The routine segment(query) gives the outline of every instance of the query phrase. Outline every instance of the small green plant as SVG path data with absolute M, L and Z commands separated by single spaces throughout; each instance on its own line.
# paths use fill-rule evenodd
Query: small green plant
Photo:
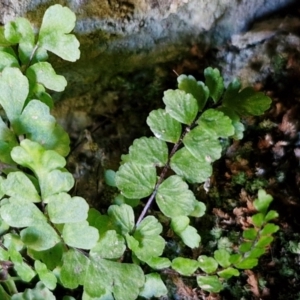
M 59 299 L 72 300 L 75 288 L 83 299 L 129 299 L 158 297 L 167 294 L 167 289 L 160 276 L 162 269 L 171 268 L 184 276 L 197 275 L 197 283 L 203 290 L 216 293 L 222 290 L 224 280 L 239 275 L 239 269 L 250 269 L 258 264 L 258 258 L 263 255 L 272 241 L 272 235 L 279 227 L 269 222 L 278 216 L 275 211 L 267 211 L 272 198 L 260 189 L 257 200 L 253 203 L 258 212 L 252 218 L 253 227 L 243 231 L 243 239 L 236 254 L 220 245 L 212 257 L 201 255 L 196 259 L 177 257 L 172 260 L 164 256 L 166 242 L 161 234 L 166 227 L 174 232 L 184 245 L 192 249 L 199 247 L 201 239 L 197 229 L 193 225 L 193 219 L 205 215 L 205 204 L 197 200 L 189 188 L 190 184 L 206 182 L 212 173 L 212 163 L 222 156 L 222 146 L 225 140 L 242 138 L 244 129 L 239 117 L 246 115 L 261 115 L 270 105 L 271 99 L 249 88 L 241 89 L 240 83 L 236 79 L 224 90 L 223 80 L 217 69 L 207 68 L 204 73 L 205 82 L 197 81 L 191 76 L 182 75 L 178 77 L 178 89 L 165 91 L 163 100 L 167 107 L 150 112 L 147 122 L 155 137 L 143 137 L 134 141 L 127 155 L 122 156 L 121 166 L 116 173 L 110 170 L 105 173 L 108 184 L 118 188 L 120 192 L 105 214 L 90 208 L 84 199 L 77 196 L 71 197 L 69 193 L 74 184 L 73 176 L 65 169 L 66 161 L 64 157 L 69 153 L 69 136 L 50 113 L 53 102 L 46 90 L 63 91 L 67 83 L 64 77 L 56 74 L 50 63 L 46 62 L 49 51 L 68 61 L 76 61 L 79 57 L 79 43 L 71 32 L 75 24 L 75 15 L 67 8 L 55 4 L 46 11 L 39 31 L 36 35 L 28 20 L 19 18 L 0 28 L 0 103 L 3 110 L 0 120 L 0 158 L 1 166 L 0 189 L 0 263 L 1 273 L 0 298 L 16 300 L 23 299 L 55 299 L 57 285 L 64 287 L 65 295 L 59 295 Z M 148 214 L 154 200 L 159 208 L 152 214 Z M 28 288 L 19 291 L 18 280 L 28 284 Z

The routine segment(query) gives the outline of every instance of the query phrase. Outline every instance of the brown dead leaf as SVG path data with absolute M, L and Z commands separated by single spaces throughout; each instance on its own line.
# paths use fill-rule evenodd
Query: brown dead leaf
M 248 227 L 246 221 L 246 219 L 244 215 L 245 215 L 245 208 L 241 207 L 237 207 L 233 210 L 233 214 L 237 215 L 236 216 L 236 223 L 242 226 L 242 228 L 246 228 Z
M 240 141 L 236 141 L 234 140 L 233 142 L 228 148 L 226 152 L 226 156 L 230 158 L 234 157 L 235 155 L 236 157 L 236 151 L 239 149 L 240 145 Z
M 247 282 L 249 285 L 252 292 L 256 297 L 260 297 L 260 292 L 259 288 L 258 279 L 256 275 L 255 275 L 253 271 L 249 270 L 245 270 L 245 274 L 246 273 L 248 277 Z
M 257 145 L 260 150 L 265 150 L 271 147 L 274 143 L 272 136 L 269 133 L 265 135 L 264 138 L 259 138 L 258 145 Z
M 242 225 L 242 230 L 246 230 L 247 229 L 251 226 L 252 226 L 252 218 L 250 217 L 244 217 L 246 218 L 241 218 L 240 221 L 241 227 Z
M 171 278 L 174 285 L 176 286 L 177 290 L 176 294 L 178 298 L 179 299 L 194 300 L 198 300 L 198 297 L 196 291 L 189 286 L 185 284 L 181 277 L 177 275 L 172 275 Z
M 296 136 L 298 127 L 298 121 L 293 118 L 293 112 L 292 110 L 288 110 L 287 113 L 284 114 L 281 124 L 278 125 L 278 129 L 286 135 L 290 137 L 290 138 L 294 138 Z
M 248 227 L 253 225 L 252 217 L 248 216 L 246 219 L 245 225 L 246 224 L 247 224 L 247 228 Z
M 221 210 L 222 209 L 217 208 L 213 208 L 213 212 L 212 210 L 213 214 L 214 214 L 220 218 L 223 219 L 228 219 L 231 217 L 226 213 Z
M 275 98 L 273 98 L 274 103 L 276 103 L 272 109 L 271 108 L 270 114 L 274 116 L 275 117 L 277 117 L 282 114 L 285 110 L 285 108 L 282 102 L 276 102 L 279 100 Z
M 240 218 L 240 217 L 244 216 L 244 208 L 242 207 L 236 207 L 235 209 L 234 207 L 233 213 L 236 217 Z
M 257 92 L 261 91 L 264 87 L 264 85 L 263 84 L 259 82 L 260 83 L 255 83 L 253 87 L 253 89 Z
M 288 142 L 286 141 L 279 141 L 273 146 L 272 150 L 274 157 L 274 159 L 278 159 L 282 158 L 285 154 L 285 149 L 284 147 L 288 145 Z
M 211 293 L 210 294 L 206 299 L 207 300 L 221 300 L 221 296 L 219 294 Z
M 247 200 L 247 201 L 246 205 L 247 203 L 248 212 L 251 213 L 256 212 L 256 210 L 253 204 L 252 200 Z
M 235 175 L 241 172 L 245 172 L 248 177 L 250 177 L 253 175 L 253 171 L 250 169 L 248 160 L 240 157 L 237 157 L 235 161 L 232 161 L 228 159 L 225 160 L 226 166 L 230 170 L 233 175 Z
M 200 290 L 198 294 L 198 299 L 209 300 L 220 300 L 223 298 L 218 294 L 212 293 L 211 292 L 208 296 L 207 293 L 202 290 Z
M 241 189 L 240 195 L 239 195 L 240 197 L 240 201 L 244 203 L 247 203 L 248 201 L 252 201 L 252 199 L 248 194 L 245 189 Z
M 219 218 L 221 219 L 221 224 L 231 225 L 235 223 L 235 220 L 228 214 L 224 212 L 220 209 L 216 208 L 214 208 L 212 212 Z
M 294 153 L 296 157 L 296 158 L 300 159 L 300 148 L 296 148 L 294 149 Z
M 231 179 L 232 176 L 227 172 L 225 172 L 224 176 L 227 180 Z

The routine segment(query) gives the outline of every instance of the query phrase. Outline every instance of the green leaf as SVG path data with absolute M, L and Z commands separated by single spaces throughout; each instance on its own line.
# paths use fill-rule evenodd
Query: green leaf
M 294 254 L 300 254 L 300 243 L 296 241 L 289 241 L 288 248 L 289 251 Z M 2 258 L 1 259 L 2 261 Z
M 169 115 L 179 122 L 184 124 L 191 125 L 195 118 L 198 112 L 198 105 L 196 99 L 190 94 L 185 93 L 184 91 L 178 90 L 168 90 L 164 92 L 163 102 L 164 102 L 166 106 L 166 110 Z
M 166 111 L 162 109 L 157 109 L 159 110 L 153 110 L 149 115 L 146 122 L 155 136 L 159 139 L 167 142 L 176 143 L 180 138 L 182 130 L 181 123 L 176 120 L 169 115 Z
M 22 198 L 11 197 L 9 201 L 1 206 L 0 211 L 1 218 L 10 226 L 13 227 L 20 228 L 34 225 L 40 222 L 45 222 L 46 218 L 40 210 L 36 206 L 36 205 L 31 202 L 24 202 Z
M 21 293 L 14 294 L 11 299 L 12 300 L 55 300 L 56 298 L 53 294 L 42 282 L 38 282 L 35 287 L 34 289 L 25 289 L 25 291 Z
M 223 287 L 218 277 L 216 276 L 197 276 L 197 282 L 199 286 L 199 287 L 208 292 L 217 293 L 219 293 L 223 288 Z
M 125 235 L 133 230 L 134 226 L 134 220 L 135 218 L 134 213 L 132 207 L 126 204 L 121 204 L 123 205 L 111 205 L 108 210 L 108 214 L 110 217 L 116 228 L 118 228 L 120 234 Z
M 12 250 L 10 249 L 16 250 L 17 255 L 20 256 L 20 262 L 22 261 L 22 257 L 20 255 L 19 251 L 21 251 L 24 247 L 24 245 L 19 235 L 15 233 L 8 233 L 3 236 L 4 241 L 3 244 L 7 249 Z M 11 259 L 13 260 L 11 252 L 10 253 Z
M 175 270 L 182 275 L 187 276 L 191 276 L 198 268 L 198 262 L 195 260 L 180 257 L 176 257 L 172 262 L 172 263 L 171 267 Z
M 12 172 L 8 174 L 7 178 L 3 183 L 3 190 L 7 196 L 21 198 L 25 201 L 32 202 L 40 202 L 41 200 L 39 195 L 33 184 L 23 172 L 18 171 L 16 172 Z
M 69 139 L 68 135 L 56 121 L 54 117 L 50 113 L 49 107 L 45 104 L 37 100 L 31 100 L 25 108 L 22 113 L 18 121 L 17 130 L 18 134 L 26 134 L 26 137 L 31 140 L 37 142 L 47 149 L 56 151 L 63 156 L 67 155 L 69 151 Z
M 20 146 L 15 147 L 12 151 L 11 155 L 15 162 L 19 164 L 32 170 L 37 176 L 41 187 L 42 195 L 44 198 L 53 194 L 70 190 L 74 183 L 74 179 L 71 174 L 65 171 L 64 169 L 60 170 L 54 170 L 57 168 L 62 168 L 66 163 L 65 159 L 55 151 L 49 150 L 45 150 L 42 146 L 35 142 L 25 139 L 20 144 Z
M 10 244 L 12 245 L 9 245 L 8 249 L 10 260 L 15 264 L 19 264 L 23 263 L 23 259 L 22 256 L 19 251 L 22 250 L 23 246 L 21 249 L 18 249 L 14 244 Z
M 101 237 L 99 241 L 91 250 L 89 254 L 89 255 L 95 259 L 105 258 L 108 259 L 119 259 L 123 254 L 126 248 L 124 238 L 113 230 L 109 230 L 103 235 Z
M 220 74 L 219 70 L 215 68 L 215 69 L 209 67 L 204 70 L 205 82 L 206 86 L 209 88 L 210 96 L 213 100 L 216 104 L 217 103 L 221 96 L 223 92 L 224 88 L 223 79 Z
M 37 99 L 41 101 L 41 102 L 45 104 L 51 109 L 54 107 L 54 104 L 52 99 L 50 95 L 46 92 L 45 88 L 42 84 L 38 84 L 38 83 L 33 86 L 31 84 L 30 89 L 30 93 L 29 98 L 32 99 Z
M 173 231 L 178 234 L 179 233 L 185 230 L 188 226 L 190 222 L 190 219 L 186 216 L 177 216 L 179 217 L 172 218 L 171 223 L 170 225 Z
M 233 264 L 240 262 L 242 259 L 242 254 L 232 254 L 230 257 L 230 263 Z
M 47 201 L 48 201 L 47 211 L 50 219 L 52 223 L 56 224 L 69 223 L 74 223 L 86 220 L 88 215 L 89 206 L 83 198 L 79 197 L 72 197 L 66 193 L 60 193 L 53 196 L 48 197 Z
M 5 37 L 5 28 L 4 26 L 0 26 L 0 47 L 7 47 L 12 45 L 14 43 L 10 43 Z
M 253 245 L 253 243 L 251 242 L 243 242 L 239 247 L 239 251 L 243 253 L 245 253 L 251 250 L 251 249 Z
M 234 134 L 234 128 L 232 124 L 232 120 L 222 112 L 218 110 L 214 109 L 208 109 L 202 114 L 198 120 L 199 127 L 203 127 L 209 130 L 213 130 L 218 137 L 223 137 L 223 138 L 231 136 Z
M 257 236 L 257 232 L 255 228 L 249 228 L 251 229 L 247 229 L 243 231 L 243 237 L 246 239 L 251 240 L 255 240 Z
M 235 78 L 233 80 L 228 86 L 225 92 L 223 97 L 223 101 L 222 102 L 226 104 L 226 103 L 230 103 L 231 99 L 235 98 L 238 94 L 241 88 L 241 84 L 239 80 Z
M 36 169 L 36 173 L 39 173 L 43 171 L 46 172 L 50 172 L 56 169 L 60 169 L 64 167 L 66 164 L 66 160 L 60 154 L 55 151 L 42 149 L 41 151 L 39 148 L 37 148 L 41 146 L 37 146 L 32 143 L 28 143 L 28 144 L 22 141 L 21 143 L 22 147 L 29 151 L 28 147 L 36 147 L 36 152 L 37 150 L 40 154 L 39 160 L 37 159 L 35 160 L 37 164 L 36 164 L 39 169 Z
M 133 300 L 137 298 L 141 288 L 143 287 L 145 282 L 145 278 L 144 274 L 142 270 L 139 266 L 132 264 L 123 263 L 115 262 L 102 259 L 96 261 L 92 259 L 88 267 L 84 284 L 84 290 L 89 296 L 94 297 L 99 297 L 106 294 L 107 292 L 111 292 L 113 295 L 115 300 Z
M 38 62 L 40 62 L 48 60 L 49 57 L 48 56 L 47 50 L 43 48 L 39 47 L 36 51 L 33 57 L 31 62 L 33 63 L 31 64 Z
M 269 246 L 274 239 L 272 236 L 263 236 L 261 237 L 260 237 L 258 241 L 255 245 L 255 248 L 263 248 Z
M 184 147 L 179 150 L 171 157 L 170 166 L 175 173 L 190 183 L 199 183 L 204 182 L 211 176 L 212 172 L 212 166 L 208 161 L 204 160 L 200 160 L 196 159 L 186 147 Z
M 194 210 L 188 215 L 194 217 L 199 218 L 205 215 L 206 209 L 206 207 L 204 203 L 196 200 L 194 203 Z
M 266 215 L 264 220 L 265 222 L 269 222 L 269 221 L 279 217 L 279 215 L 276 211 L 272 210 L 270 210 Z
M 100 234 L 100 236 L 109 230 L 116 230 L 115 225 L 114 227 L 113 220 L 107 215 L 101 215 L 101 213 L 97 210 L 93 208 L 90 208 L 88 214 L 88 221 L 90 226 L 97 228 Z
M 33 44 L 34 40 L 34 35 L 33 30 L 30 23 L 28 19 L 24 18 L 18 18 L 13 21 L 8 22 L 5 26 L 5 32 L 4 30 L 6 40 L 13 44 L 16 44 L 25 39 L 26 41 L 26 39 Z
M 43 174 L 39 176 L 39 180 L 42 196 L 44 199 L 45 204 L 49 201 L 49 197 L 55 194 L 61 193 L 63 192 L 67 192 L 73 187 L 74 183 L 74 178 L 71 173 L 70 174 L 67 170 L 61 169 L 63 170 L 54 170 L 48 173 Z
M 76 61 L 80 56 L 79 46 L 79 42 L 73 34 L 69 34 L 73 29 L 75 25 L 76 18 L 75 14 L 68 8 L 57 4 L 48 8 L 45 13 L 43 19 L 42 24 L 40 29 L 38 42 L 40 46 L 49 51 L 54 53 L 65 60 L 70 61 Z
M 237 269 L 230 267 L 228 268 L 218 272 L 217 274 L 222 278 L 227 279 L 231 278 L 233 276 L 239 276 L 240 274 L 240 273 Z
M 177 234 L 179 235 L 183 242 L 183 243 L 192 249 L 199 247 L 199 246 L 201 239 L 201 238 L 196 229 L 197 228 L 195 228 L 191 226 L 186 226 L 188 227 L 181 232 Z
M 137 227 L 133 235 L 133 236 L 126 235 L 126 239 L 128 246 L 140 260 L 147 262 L 149 260 L 153 257 L 157 257 L 162 255 L 165 245 L 165 240 L 159 235 L 162 231 L 162 226 L 155 217 L 151 216 L 147 216 Z
M 235 97 L 230 97 L 232 98 L 227 97 L 223 101 L 223 105 L 233 110 L 240 115 L 260 115 L 264 113 L 269 108 L 272 101 L 269 97 L 260 92 L 256 92 L 253 88 L 247 87 L 242 90 L 238 93 L 237 93 Z
M 156 197 L 156 201 L 160 209 L 166 216 L 171 218 L 179 216 L 189 215 L 193 211 L 194 207 L 194 201 L 196 200 L 193 193 L 189 189 L 187 184 L 177 175 L 173 175 L 166 179 L 159 187 L 157 191 Z
M 10 53 L 9 54 L 9 50 L 5 50 L 8 48 L 4 48 L 0 47 L 0 72 L 2 72 L 4 68 L 9 67 L 19 67 L 19 65 L 18 61 L 16 57 Z
M 150 273 L 145 276 L 145 283 L 139 295 L 140 296 L 145 298 L 148 299 L 155 297 L 156 298 L 167 295 L 168 291 L 159 274 L 157 273 Z
M 27 64 L 29 61 L 32 54 L 34 50 L 34 34 L 32 26 L 30 22 L 25 18 L 18 18 L 10 22 L 5 25 L 5 39 L 14 44 L 19 44 L 18 49 L 20 59 L 23 64 Z
M 38 62 L 28 68 L 26 72 L 26 75 L 29 80 L 30 85 L 34 86 L 37 83 L 44 85 L 46 88 L 57 92 L 60 92 L 64 90 L 67 84 L 67 82 L 64 76 L 58 75 L 56 73 L 51 64 L 47 62 Z
M 14 126 L 15 121 L 18 119 L 21 113 L 26 99 L 29 91 L 29 86 L 27 78 L 24 76 L 18 68 L 11 68 L 9 67 L 4 69 L 0 75 L 0 104 L 3 108 L 11 124 Z
M 198 257 L 199 267 L 205 272 L 209 274 L 210 273 L 212 273 L 216 271 L 218 267 L 218 263 L 217 262 L 214 258 L 206 256 L 207 255 L 202 255 Z
M 83 249 L 89 250 L 95 246 L 99 238 L 99 233 L 97 229 L 93 227 L 89 226 L 87 221 L 80 221 L 82 222 L 73 223 L 69 223 L 65 224 L 62 232 L 62 236 L 64 240 L 64 241 L 68 246 Z
M 187 76 L 182 74 L 178 78 L 177 76 L 178 88 L 181 90 L 185 91 L 185 92 L 190 94 L 197 100 L 199 111 L 202 111 L 206 103 L 209 96 L 209 90 L 207 86 L 202 82 L 200 81 L 196 81 L 196 80 L 193 76 L 189 75 Z
M 108 186 L 115 187 L 116 187 L 115 178 L 116 172 L 113 170 L 112 170 L 108 169 L 110 170 L 105 170 L 104 174 L 104 178 L 105 182 Z
M 278 231 L 279 230 L 279 226 L 275 225 L 276 224 L 268 223 L 270 224 L 266 224 L 262 230 L 261 229 L 260 234 L 261 236 L 268 235 L 272 234 Z
M 0 176 L 0 199 L 4 197 L 5 194 L 3 184 L 5 179 L 4 178 Z
M 264 214 L 260 213 L 258 213 L 252 216 L 252 220 L 253 224 L 257 227 L 259 227 L 263 226 L 264 222 Z
M 120 166 L 120 167 L 116 174 L 116 184 L 118 188 L 125 197 L 130 198 L 134 198 L 138 199 L 143 198 L 149 196 L 153 192 L 156 182 L 156 171 L 155 167 L 151 166 L 145 166 L 135 163 L 129 162 Z
M 245 126 L 240 122 L 240 118 L 238 114 L 236 113 L 230 108 L 222 106 L 222 107 L 217 108 L 232 120 L 232 125 L 234 128 L 234 133 L 232 137 L 233 138 L 236 140 L 241 140 L 243 137 L 243 133 L 245 130 Z
M 97 298 L 89 296 L 85 291 L 83 291 L 82 298 L 82 300 L 115 300 L 111 292 L 107 290 L 104 295 L 103 293 L 101 296 L 102 297 L 95 297 Z M 74 300 L 76 300 L 75 298 Z
M 264 214 L 266 214 L 267 211 L 270 204 L 273 200 L 273 198 L 271 195 L 267 194 L 265 190 L 260 189 L 258 192 L 258 199 L 256 199 L 253 203 L 255 209 Z
M 65 247 L 61 242 L 59 243 L 58 243 L 53 247 L 43 251 L 36 251 L 30 248 L 27 249 L 27 253 L 31 258 L 35 260 L 39 260 L 45 264 L 49 270 L 53 270 L 54 269 L 59 265 L 61 265 L 62 257 L 64 251 L 65 251 L 64 247 Z
M 129 159 L 135 163 L 144 165 L 157 166 L 162 167 L 167 163 L 168 159 L 168 148 L 165 142 L 153 137 L 148 138 L 144 137 L 135 140 L 129 150 Z
M 145 262 L 153 269 L 159 270 L 169 268 L 171 266 L 171 262 L 168 258 L 162 257 L 152 257 Z
M 113 200 L 113 203 L 117 205 L 126 204 L 130 205 L 132 208 L 137 207 L 140 203 L 140 199 L 131 199 L 127 198 L 124 196 L 120 194 L 119 194 L 115 196 Z
M 231 137 L 236 140 L 240 140 L 242 139 L 244 135 L 243 132 L 245 131 L 245 127 L 241 122 L 233 120 L 232 123 L 233 127 L 234 125 L 235 132 L 233 136 Z
M 19 279 L 26 282 L 30 282 L 36 275 L 36 272 L 33 270 L 32 270 L 31 266 L 22 261 L 23 262 L 14 262 L 14 268 L 17 273 L 17 275 L 21 278 Z
M 42 222 L 44 223 L 38 223 L 26 228 L 21 231 L 20 235 L 22 240 L 27 247 L 37 251 L 41 251 L 49 249 L 55 246 L 60 240 L 60 239 L 55 230 L 47 223 Z
M 258 265 L 258 260 L 255 258 L 248 258 L 250 257 L 246 258 L 237 263 L 234 264 L 236 268 L 241 269 L 251 269 Z
M 4 286 L 0 285 L 0 299 L 5 300 L 11 300 L 11 297 L 6 291 L 3 287 Z M 0 43 L 1 45 L 1 41 L 0 39 Z
M 188 133 L 184 136 L 183 142 L 186 147 L 191 153 L 195 158 L 202 162 L 203 161 L 212 162 L 220 158 L 221 154 L 222 148 L 216 134 L 213 130 L 209 129 L 199 126 L 193 129 Z
M 226 268 L 230 266 L 231 265 L 230 260 L 230 254 L 227 250 L 223 249 L 219 249 L 214 252 L 214 257 L 218 264 L 224 268 Z
M 262 255 L 266 253 L 266 248 L 254 248 L 249 252 L 247 253 L 247 257 L 250 258 L 258 258 L 262 256 Z
M 0 248 L 0 260 L 3 261 L 8 261 L 9 259 L 9 255 L 8 251 L 7 251 L 2 248 Z
M 57 279 L 53 273 L 47 269 L 47 266 L 43 263 L 37 260 L 34 263 L 34 267 L 40 279 L 48 289 L 52 290 L 56 288 Z
M 14 147 L 18 145 L 18 143 L 16 139 L 16 137 L 12 130 L 10 130 L 4 122 L 0 116 L 0 160 L 1 162 L 13 165 L 15 163 L 12 159 L 10 154 L 13 148 Z
M 70 289 L 74 289 L 78 287 L 79 285 L 83 285 L 84 283 L 85 277 L 89 262 L 88 258 L 83 254 L 77 250 L 73 249 L 68 250 L 70 251 L 64 253 L 62 261 L 63 261 L 63 264 L 61 268 L 60 275 L 60 279 L 64 287 Z

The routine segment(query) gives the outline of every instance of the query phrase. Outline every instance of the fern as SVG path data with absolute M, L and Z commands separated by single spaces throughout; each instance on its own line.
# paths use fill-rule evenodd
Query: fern
M 242 138 L 244 127 L 240 119 L 243 115 L 261 115 L 270 105 L 271 99 L 249 88 L 241 89 L 240 83 L 236 79 L 225 89 L 221 75 L 217 69 L 207 68 L 204 72 L 205 82 L 197 81 L 194 77 L 183 75 L 178 77 L 178 89 L 165 91 L 163 99 L 166 108 L 152 111 L 146 121 L 155 137 L 142 137 L 134 141 L 127 155 L 123 155 L 120 168 L 117 172 L 110 170 L 105 173 L 108 183 L 121 191 L 105 214 L 90 208 L 83 197 L 71 197 L 69 193 L 74 184 L 73 176 L 65 169 L 66 163 L 65 157 L 69 152 L 69 136 L 50 113 L 54 101 L 46 90 L 63 91 L 67 84 L 65 77 L 56 74 L 51 64 L 47 62 L 49 51 L 70 62 L 79 59 L 79 42 L 71 32 L 75 25 L 75 15 L 67 8 L 60 5 L 53 5 L 45 13 L 40 30 L 37 35 L 27 19 L 19 18 L 0 28 L 0 104 L 4 112 L 0 121 L 0 160 L 3 167 L 0 179 L 0 230 L 1 238 L 0 257 L 3 282 L 0 286 L 0 299 L 54 299 L 58 284 L 66 291 L 82 287 L 82 299 L 129 299 L 158 297 L 167 294 L 167 289 L 160 276 L 161 269 L 171 268 L 185 276 L 196 274 L 198 285 L 204 290 L 211 292 L 221 292 L 223 280 L 239 275 L 239 269 L 253 268 L 264 253 L 278 227 L 269 221 L 277 217 L 276 211 L 267 211 L 272 198 L 261 189 L 253 206 L 259 211 L 252 217 L 253 227 L 243 231 L 244 240 L 236 254 L 222 248 L 215 251 L 213 257 L 201 255 L 197 260 L 181 257 L 171 260 L 163 256 L 166 242 L 162 235 L 163 229 L 167 226 L 191 249 L 199 247 L 201 238 L 191 219 L 202 217 L 206 210 L 205 204 L 197 200 L 189 185 L 204 182 L 212 175 L 212 164 L 222 156 L 222 141 Z M 17 279 L 28 284 L 28 288 L 24 290 L 16 284 L 11 269 L 17 274 Z M 150 208 L 155 200 L 160 212 L 153 215 L 149 214 Z M 75 299 L 66 293 L 64 299 Z M 143 207 L 140 215 L 136 218 L 137 212 Z

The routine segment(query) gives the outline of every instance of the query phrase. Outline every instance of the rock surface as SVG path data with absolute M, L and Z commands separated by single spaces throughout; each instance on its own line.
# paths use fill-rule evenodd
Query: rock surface
M 276 11 L 281 11 L 285 6 L 298 2 L 294 0 L 186 0 L 80 0 L 64 1 L 30 0 L 16 1 L 0 0 L 0 23 L 4 24 L 18 16 L 28 17 L 36 26 L 40 23 L 44 12 L 50 5 L 58 3 L 67 6 L 74 11 L 77 17 L 75 32 L 81 43 L 81 59 L 75 63 L 64 62 L 52 59 L 58 73 L 62 74 L 68 79 L 68 86 L 64 93 L 53 96 L 57 100 L 61 100 L 56 107 L 55 114 L 68 130 L 78 132 L 90 126 L 95 118 L 113 114 L 128 101 L 136 101 L 141 93 L 135 91 L 146 87 L 141 84 L 152 84 L 152 90 L 148 88 L 149 95 L 163 88 L 161 82 L 167 77 L 173 77 L 172 70 L 180 73 L 186 69 L 196 70 L 209 49 L 218 47 L 220 51 L 213 57 L 212 66 L 223 68 L 228 82 L 233 76 L 242 76 L 243 83 L 253 83 L 259 79 L 248 78 L 247 68 L 253 52 L 248 46 L 260 45 L 278 33 L 277 27 L 282 25 L 282 20 L 276 21 L 268 29 L 256 28 L 248 33 L 244 33 L 255 20 Z M 190 56 L 195 62 L 187 61 L 185 66 L 184 58 Z M 226 43 L 232 44 L 233 48 L 229 49 L 225 47 Z M 263 61 L 262 65 L 266 67 L 268 56 Z M 132 100 L 128 99 L 128 92 L 132 92 Z M 148 98 L 142 93 L 144 102 Z M 264 68 L 262 73 L 269 72 Z M 125 90 L 126 94 L 122 99 Z

